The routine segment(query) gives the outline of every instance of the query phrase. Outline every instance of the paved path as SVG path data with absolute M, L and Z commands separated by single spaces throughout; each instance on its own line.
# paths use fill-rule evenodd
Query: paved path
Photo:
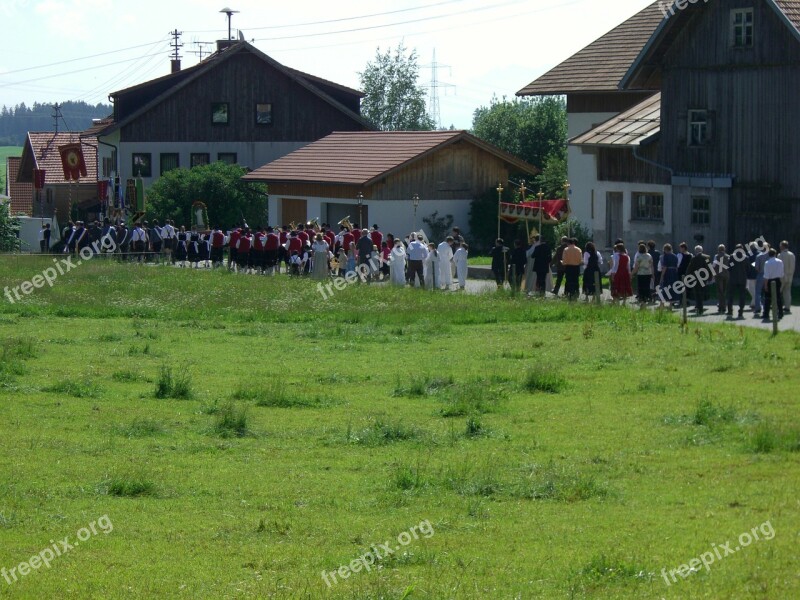
M 729 319 L 726 314 L 719 314 L 715 303 L 708 302 L 706 306 L 706 312 L 701 316 L 696 316 L 690 306 L 689 317 L 689 322 L 716 323 L 723 323 L 772 330 L 772 321 L 765 322 L 760 318 L 753 318 L 753 312 L 749 307 L 745 307 L 744 318 L 740 319 L 735 318 Z M 491 293 L 497 290 L 495 282 L 481 279 L 467 279 L 467 293 Z M 779 331 L 793 330 L 800 332 L 800 306 L 794 306 L 791 314 L 785 316 L 779 323 Z M 603 302 L 610 303 L 611 299 L 609 290 L 604 290 L 603 297 Z M 567 300 L 559 299 L 548 293 L 546 301 L 551 302 L 558 302 Z M 676 309 L 672 311 L 676 316 L 680 316 L 680 310 Z M 636 303 L 627 302 L 630 307 L 637 307 Z M 542 301 L 537 298 L 531 298 L 531 301 Z M 738 313 L 738 308 L 734 307 L 734 314 Z

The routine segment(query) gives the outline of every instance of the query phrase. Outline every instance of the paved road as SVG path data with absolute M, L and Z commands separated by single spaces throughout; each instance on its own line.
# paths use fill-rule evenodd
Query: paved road
M 724 314 L 719 314 L 715 303 L 709 302 L 706 306 L 706 312 L 701 316 L 696 316 L 690 307 L 689 322 L 722 323 L 772 330 L 772 322 L 763 322 L 761 318 L 753 318 L 752 310 L 746 306 L 743 319 L 730 319 Z M 480 279 L 467 279 L 467 293 L 490 293 L 497 290 L 495 282 Z M 779 331 L 794 330 L 800 332 L 800 306 L 794 306 L 791 314 L 785 316 L 779 323 Z M 610 291 L 604 290 L 603 302 L 611 303 Z M 556 297 L 548 293 L 546 301 L 567 301 Z M 672 311 L 677 315 L 681 314 L 679 309 Z M 532 298 L 531 301 L 542 301 L 537 298 Z M 628 304 L 633 307 L 638 305 L 629 302 Z M 734 308 L 735 315 L 738 309 Z

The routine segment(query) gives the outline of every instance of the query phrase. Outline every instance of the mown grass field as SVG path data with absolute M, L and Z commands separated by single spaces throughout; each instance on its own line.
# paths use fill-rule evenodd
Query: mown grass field
M 20 301 L 0 303 L 0 566 L 9 569 L 107 514 L 114 531 L 99 533 L 52 562 L 9 584 L 0 577 L 0 596 L 11 598 L 592 598 L 791 598 L 800 596 L 797 550 L 800 527 L 800 432 L 797 391 L 800 336 L 721 326 L 693 325 L 685 334 L 671 315 L 637 310 L 521 300 L 504 294 L 476 296 L 352 285 L 325 302 L 311 282 L 91 261 Z M 321 577 L 428 519 L 435 534 L 412 541 L 366 572 L 353 573 L 329 588 Z M 775 538 L 762 539 L 669 586 L 662 574 L 769 521 Z M 0 287 L 19 284 L 51 264 L 51 258 L 1 258 Z
M 7 162 L 6 164 L 6 159 L 11 156 L 21 156 L 22 152 L 22 147 L 8 146 L 0 146 L 0 193 L 5 193 Z

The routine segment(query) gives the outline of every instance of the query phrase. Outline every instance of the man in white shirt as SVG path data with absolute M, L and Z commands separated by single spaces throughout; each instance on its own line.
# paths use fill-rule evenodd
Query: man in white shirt
M 792 301 L 792 285 L 794 277 L 796 264 L 796 257 L 789 249 L 789 244 L 787 240 L 780 243 L 780 253 L 778 257 L 783 263 L 784 267 L 784 275 L 782 281 L 782 289 L 784 313 L 789 315 Z
M 427 247 L 417 237 L 415 233 L 410 233 L 410 240 L 407 251 L 408 261 L 408 267 L 407 272 L 408 284 L 413 288 L 415 284 L 415 278 L 418 278 L 420 288 L 424 288 L 424 274 L 423 261 L 427 258 L 428 252 Z
M 769 321 L 769 312 L 772 307 L 772 285 L 774 282 L 776 288 L 778 319 L 783 318 L 783 305 L 781 293 L 781 283 L 784 276 L 784 265 L 782 261 L 777 258 L 777 252 L 774 248 L 770 248 L 768 258 L 764 265 L 764 291 L 765 303 L 763 313 L 763 317 L 765 321 Z
M 165 225 L 161 228 L 162 248 L 167 256 L 167 260 L 169 263 L 173 263 L 172 254 L 174 250 L 177 233 L 173 225 L 171 220 L 165 220 Z

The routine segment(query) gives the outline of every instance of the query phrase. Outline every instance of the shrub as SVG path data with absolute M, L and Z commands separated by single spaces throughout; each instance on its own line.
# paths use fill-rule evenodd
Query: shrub
M 215 416 L 214 427 L 214 432 L 223 437 L 245 437 L 248 433 L 248 414 L 247 407 L 239 405 L 233 402 L 228 402 L 220 407 Z
M 193 396 L 193 391 L 191 387 L 191 376 L 185 368 L 181 373 L 173 376 L 171 367 L 163 365 L 160 369 L 159 375 L 154 393 L 155 398 L 191 399 Z
M 540 366 L 536 366 L 529 369 L 526 374 L 522 384 L 523 389 L 530 393 L 541 393 L 558 394 L 566 388 L 567 382 L 565 378 L 559 373 Z

